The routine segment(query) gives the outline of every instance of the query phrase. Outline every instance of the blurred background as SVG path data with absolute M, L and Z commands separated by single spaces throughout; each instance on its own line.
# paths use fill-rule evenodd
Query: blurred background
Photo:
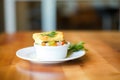
M 119 32 L 120 28 L 120 0 L 0 0 L 0 32 L 11 32 L 22 31 L 39 30 L 43 30 L 47 29 L 48 26 L 49 28 L 49 30 L 55 29 L 56 30 L 118 30 Z M 49 22 L 51 22 L 52 25 L 51 26 Z M 53 5 L 52 6 L 52 7 L 49 6 Z M 53 2 L 50 2 L 51 1 Z M 52 15 L 53 14 L 55 15 Z M 47 28 L 44 28 L 45 27 Z M 54 28 L 51 28 L 52 27 Z

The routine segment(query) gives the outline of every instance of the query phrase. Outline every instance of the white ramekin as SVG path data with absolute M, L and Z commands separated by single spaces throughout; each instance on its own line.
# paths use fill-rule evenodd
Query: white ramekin
M 39 60 L 47 61 L 51 61 L 60 59 L 64 59 L 66 57 L 69 45 L 70 45 L 69 41 L 68 44 L 63 45 L 59 46 L 42 46 L 34 43 L 34 46 L 36 54 L 36 58 Z

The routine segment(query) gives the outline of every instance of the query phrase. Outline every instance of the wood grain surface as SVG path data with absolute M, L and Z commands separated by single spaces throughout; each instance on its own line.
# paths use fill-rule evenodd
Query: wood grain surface
M 88 50 L 86 53 L 86 55 L 78 59 L 58 64 L 38 64 L 32 63 L 28 61 L 21 59 L 16 56 L 16 51 L 19 49 L 26 47 L 33 46 L 33 43 L 32 34 L 36 31 L 32 32 L 18 32 L 13 34 L 9 34 L 1 33 L 0 36 L 0 80 L 120 80 L 120 32 L 116 31 L 76 31 L 72 30 L 74 31 L 63 31 L 65 36 L 65 39 L 71 42 L 72 43 L 76 43 L 80 41 L 84 41 L 86 43 L 85 46 Z

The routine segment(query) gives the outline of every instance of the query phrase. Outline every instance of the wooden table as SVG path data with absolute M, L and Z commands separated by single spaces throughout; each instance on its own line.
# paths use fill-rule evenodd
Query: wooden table
M 3 34 L 5 33 L 0 34 L 0 80 L 120 80 L 120 32 L 114 31 L 76 31 L 72 30 L 74 31 L 63 31 L 65 36 L 65 39 L 71 42 L 72 43 L 76 43 L 80 41 L 84 41 L 86 43 L 85 46 L 88 50 L 86 53 L 86 55 L 81 58 L 74 60 L 58 64 L 54 64 L 50 65 L 46 64 L 38 64 L 32 63 L 28 61 L 21 59 L 16 56 L 16 51 L 24 47 L 33 46 L 33 42 L 32 35 L 34 32 L 18 32 L 14 34 Z

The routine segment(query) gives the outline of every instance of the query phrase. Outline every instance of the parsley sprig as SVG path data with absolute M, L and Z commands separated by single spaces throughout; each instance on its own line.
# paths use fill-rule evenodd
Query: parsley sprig
M 57 33 L 54 31 L 51 32 L 46 34 L 47 33 L 40 34 L 43 36 L 45 36 L 54 37 Z
M 57 33 L 54 31 L 51 32 L 51 33 L 46 36 L 50 36 L 48 37 L 54 37 Z
M 68 49 L 67 57 L 68 57 L 74 52 L 81 50 L 87 50 L 84 46 L 85 43 L 84 42 L 80 42 L 75 44 L 70 44 L 69 48 Z

